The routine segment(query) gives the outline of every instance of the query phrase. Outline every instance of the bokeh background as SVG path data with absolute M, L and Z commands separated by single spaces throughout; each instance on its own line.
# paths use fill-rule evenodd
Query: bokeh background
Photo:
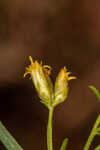
M 88 87 L 88 85 L 93 85 L 100 89 L 100 1 L 96 0 L 47 0 L 30 0 L 26 1 L 22 0 L 0 0 L 0 119 L 13 135 L 25 150 L 31 150 L 35 149 L 40 150 L 46 150 L 46 129 L 48 113 L 48 110 L 40 103 L 31 81 L 23 78 L 25 67 L 29 63 L 28 56 L 31 55 L 35 59 L 42 60 L 44 64 L 49 64 L 53 67 L 52 80 L 54 81 L 57 74 L 61 67 L 66 66 L 78 79 L 70 82 L 69 98 L 62 104 L 57 107 L 54 116 L 54 126 L 53 130 L 54 146 L 54 150 L 59 149 L 62 141 L 65 137 L 69 138 L 68 150 L 78 150 L 82 149 L 86 141 L 97 116 L 100 112 L 100 105 L 95 96 Z M 100 143 L 100 137 L 95 137 L 91 150 L 98 144 Z

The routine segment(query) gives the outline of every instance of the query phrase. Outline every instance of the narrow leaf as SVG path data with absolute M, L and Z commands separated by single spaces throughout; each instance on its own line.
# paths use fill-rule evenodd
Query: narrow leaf
M 66 150 L 68 142 L 68 140 L 69 139 L 65 138 L 61 146 L 60 150 Z
M 0 121 L 0 140 L 7 150 L 23 150 L 19 144 L 18 144 L 14 138 L 8 131 Z
M 93 150 L 100 150 L 100 145 L 99 145 Z
M 94 86 L 90 85 L 89 87 L 94 93 L 97 97 L 100 103 L 100 93 L 99 92 Z

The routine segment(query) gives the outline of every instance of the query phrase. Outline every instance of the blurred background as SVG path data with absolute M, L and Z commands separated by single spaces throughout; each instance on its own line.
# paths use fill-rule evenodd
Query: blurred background
M 25 1 L 23 0 L 0 0 L 0 97 L 0 119 L 13 135 L 25 150 L 31 150 L 35 149 L 42 150 L 46 150 L 46 129 L 48 113 L 48 110 L 40 103 L 31 80 L 24 79 L 23 76 L 25 68 L 29 63 L 28 55 L 31 55 L 35 61 L 35 59 L 42 60 L 44 64 L 50 64 L 53 69 L 52 78 L 53 82 L 61 67 L 66 66 L 78 79 L 70 82 L 69 98 L 55 109 L 53 126 L 54 150 L 59 149 L 62 141 L 67 136 L 69 139 L 68 149 L 72 150 L 74 149 L 78 150 L 82 149 L 87 139 L 93 125 L 100 111 L 100 105 L 95 96 L 88 87 L 91 84 L 100 89 L 100 1 L 96 0 L 61 0 L 46 0 L 48 1 L 32 0 Z M 98 144 L 100 144 L 100 137 L 95 137 L 91 150 Z

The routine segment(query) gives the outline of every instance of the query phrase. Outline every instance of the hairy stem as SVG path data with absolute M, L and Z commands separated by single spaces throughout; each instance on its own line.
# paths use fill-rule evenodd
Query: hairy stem
M 85 145 L 83 150 L 89 150 L 90 147 L 94 137 L 95 137 L 97 130 L 97 129 L 100 124 L 100 115 L 99 115 L 93 127 L 89 137 Z
M 53 146 L 52 137 L 52 124 L 53 116 L 53 112 L 54 108 L 50 108 L 49 111 L 48 121 L 47 130 L 47 146 L 48 150 L 53 150 Z

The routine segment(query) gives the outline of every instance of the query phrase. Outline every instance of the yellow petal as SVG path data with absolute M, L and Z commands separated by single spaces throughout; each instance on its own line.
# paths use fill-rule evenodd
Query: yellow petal
M 76 79 L 78 78 L 74 77 L 70 76 L 72 77 L 68 77 L 68 81 L 73 80 L 71 79 Z
M 33 64 L 33 60 L 31 56 L 29 56 L 29 61 L 30 59 L 31 64 Z

